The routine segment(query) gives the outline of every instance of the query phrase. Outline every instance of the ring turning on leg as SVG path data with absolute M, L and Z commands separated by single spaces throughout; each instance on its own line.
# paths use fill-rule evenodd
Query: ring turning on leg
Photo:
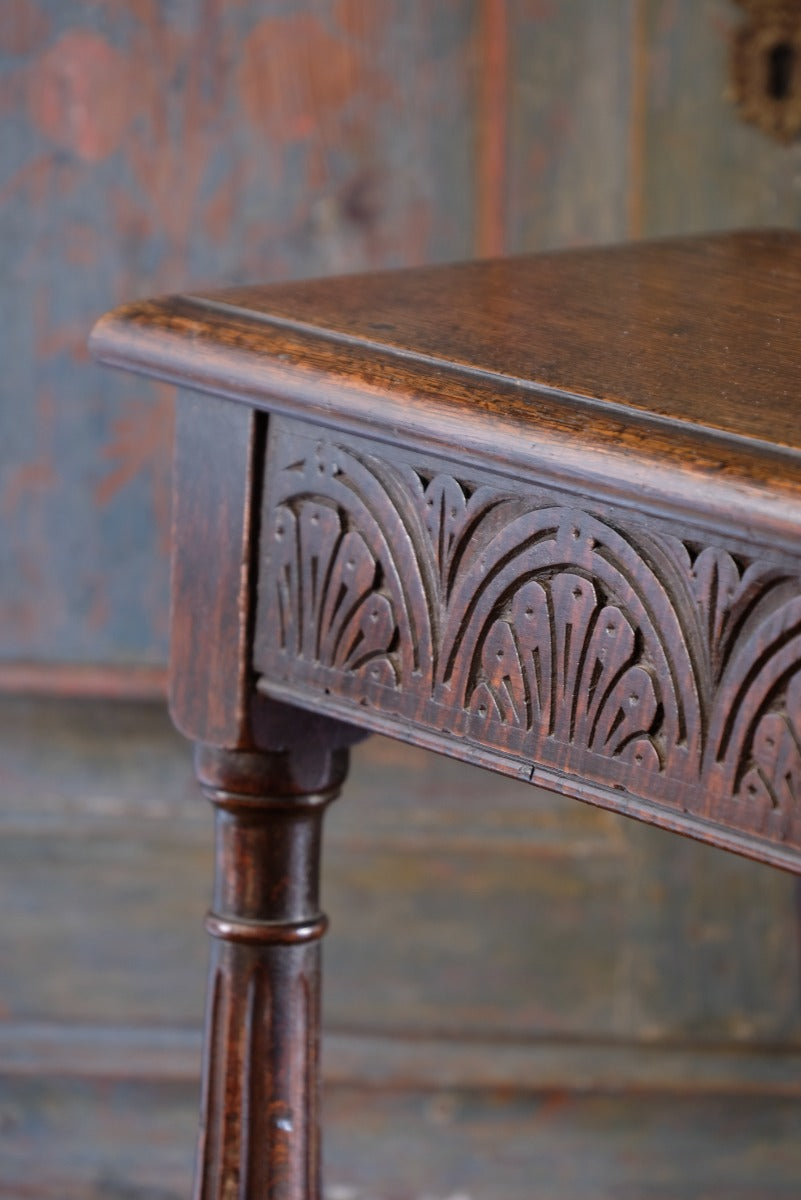
M 195 763 L 200 784 L 216 811 L 216 852 L 214 901 L 206 926 L 213 939 L 207 1008 L 200 1137 L 194 1200 L 320 1200 L 319 1114 L 320 940 L 328 923 L 319 909 L 319 872 L 322 820 L 326 806 L 337 795 L 347 769 L 347 750 L 270 752 L 226 751 L 199 745 Z

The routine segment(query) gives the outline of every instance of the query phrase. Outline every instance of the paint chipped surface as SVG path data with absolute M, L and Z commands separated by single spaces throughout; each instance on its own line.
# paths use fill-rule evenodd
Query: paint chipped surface
M 95 317 L 124 299 L 221 283 L 311 275 L 466 256 L 471 250 L 471 75 L 474 0 L 433 7 L 419 0 L 403 6 L 356 0 L 195 1 L 179 5 L 130 0 L 100 6 L 87 0 L 6 0 L 0 25 L 0 271 L 6 285 L 0 293 L 4 372 L 0 388 L 0 659 L 159 663 L 166 657 L 172 398 L 170 389 L 96 367 L 87 360 L 86 339 Z

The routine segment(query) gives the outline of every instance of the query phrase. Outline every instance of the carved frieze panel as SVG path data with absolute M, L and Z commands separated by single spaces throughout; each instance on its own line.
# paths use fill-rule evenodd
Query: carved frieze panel
M 801 567 L 690 539 L 663 520 L 657 527 L 600 503 L 577 506 L 561 496 L 501 477 L 465 478 L 457 466 L 416 463 L 411 455 L 286 422 L 275 422 L 269 453 L 262 530 L 255 664 L 266 690 L 318 700 L 323 706 L 404 723 L 566 776 L 573 776 L 769 840 L 801 845 Z

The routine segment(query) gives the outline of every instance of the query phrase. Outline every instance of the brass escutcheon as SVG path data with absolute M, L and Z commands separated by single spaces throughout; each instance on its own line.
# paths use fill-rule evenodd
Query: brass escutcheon
M 747 14 L 745 23 L 735 31 L 731 48 L 731 80 L 733 97 L 743 120 L 755 125 L 778 140 L 787 143 L 795 139 L 801 132 L 801 0 L 735 0 Z

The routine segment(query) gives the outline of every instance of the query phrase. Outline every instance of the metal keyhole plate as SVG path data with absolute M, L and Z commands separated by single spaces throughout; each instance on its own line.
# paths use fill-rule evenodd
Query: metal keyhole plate
M 740 7 L 746 10 L 747 19 L 734 35 L 731 54 L 731 79 L 734 98 L 742 118 L 783 142 L 794 140 L 801 132 L 801 0 L 739 0 Z

